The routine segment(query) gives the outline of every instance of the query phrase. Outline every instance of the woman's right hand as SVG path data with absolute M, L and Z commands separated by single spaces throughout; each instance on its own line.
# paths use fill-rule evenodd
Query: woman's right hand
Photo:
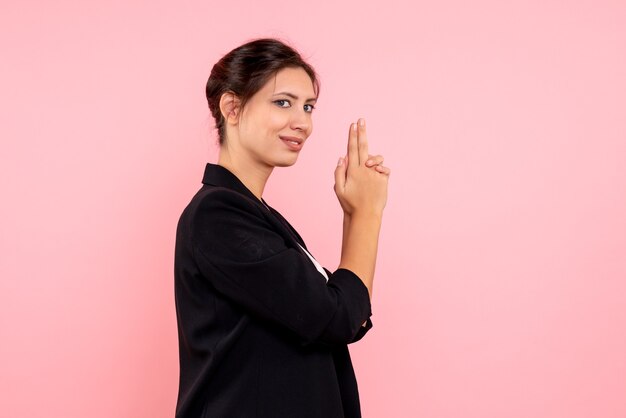
M 352 216 L 356 213 L 365 213 L 381 215 L 386 204 L 388 180 L 390 173 L 390 169 L 381 165 L 368 168 L 365 164 L 369 157 L 365 123 L 364 119 L 359 119 L 359 123 L 351 124 L 349 133 L 347 158 L 340 160 L 335 171 L 335 182 L 334 189 L 340 204 L 345 214 Z

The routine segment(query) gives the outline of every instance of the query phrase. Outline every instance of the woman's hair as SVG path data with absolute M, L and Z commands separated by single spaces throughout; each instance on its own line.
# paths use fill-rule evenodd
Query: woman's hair
M 224 143 L 226 134 L 225 129 L 225 121 L 219 106 L 222 93 L 233 92 L 240 100 L 240 105 L 242 110 L 248 100 L 264 86 L 266 82 L 280 70 L 290 67 L 299 67 L 305 70 L 313 83 L 316 98 L 319 94 L 319 81 L 315 70 L 303 60 L 301 56 L 295 49 L 276 39 L 268 38 L 261 38 L 249 42 L 234 49 L 221 58 L 213 67 L 206 85 L 206 95 L 210 111 L 214 117 L 220 145 Z

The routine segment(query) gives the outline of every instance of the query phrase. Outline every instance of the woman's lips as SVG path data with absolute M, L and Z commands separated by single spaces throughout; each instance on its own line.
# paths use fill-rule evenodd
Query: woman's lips
M 286 137 L 280 137 L 280 138 L 291 150 L 298 151 L 302 149 L 304 140 L 294 138 Z

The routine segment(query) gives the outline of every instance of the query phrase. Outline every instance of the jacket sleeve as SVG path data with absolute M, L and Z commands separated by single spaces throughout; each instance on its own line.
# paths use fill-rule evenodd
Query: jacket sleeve
M 350 344 L 356 342 L 363 338 L 363 337 L 373 326 L 373 324 L 371 318 L 372 313 L 370 308 L 370 313 L 365 323 L 362 324 L 359 328 L 354 338 L 350 341 L 347 343 Z M 329 277 L 334 274 L 324 267 L 323 267 Z M 368 293 L 368 299 L 369 297 L 369 291 Z
M 328 283 L 304 253 L 294 248 L 288 247 L 284 239 L 272 226 L 262 213 L 260 207 L 238 193 L 224 189 L 216 189 L 205 195 L 191 214 L 192 245 L 195 259 L 200 271 L 216 290 L 253 316 L 276 323 L 293 332 L 304 345 L 311 343 L 346 344 L 359 340 L 371 326 L 371 307 L 368 290 L 359 278 L 350 270 L 341 268 L 330 274 Z M 367 320 L 366 326 L 361 325 Z

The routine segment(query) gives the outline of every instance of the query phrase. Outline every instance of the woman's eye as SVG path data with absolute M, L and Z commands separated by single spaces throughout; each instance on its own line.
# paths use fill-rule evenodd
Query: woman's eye
M 312 109 L 316 109 L 314 108 L 316 107 L 310 104 L 306 104 L 305 106 L 309 106 L 309 109 L 311 109 L 307 111 L 310 113 L 314 110 Z
M 277 100 L 273 102 L 276 103 L 281 107 L 289 107 L 287 106 L 282 106 L 281 103 L 288 103 L 289 105 L 289 101 L 284 99 L 280 99 L 282 100 Z

